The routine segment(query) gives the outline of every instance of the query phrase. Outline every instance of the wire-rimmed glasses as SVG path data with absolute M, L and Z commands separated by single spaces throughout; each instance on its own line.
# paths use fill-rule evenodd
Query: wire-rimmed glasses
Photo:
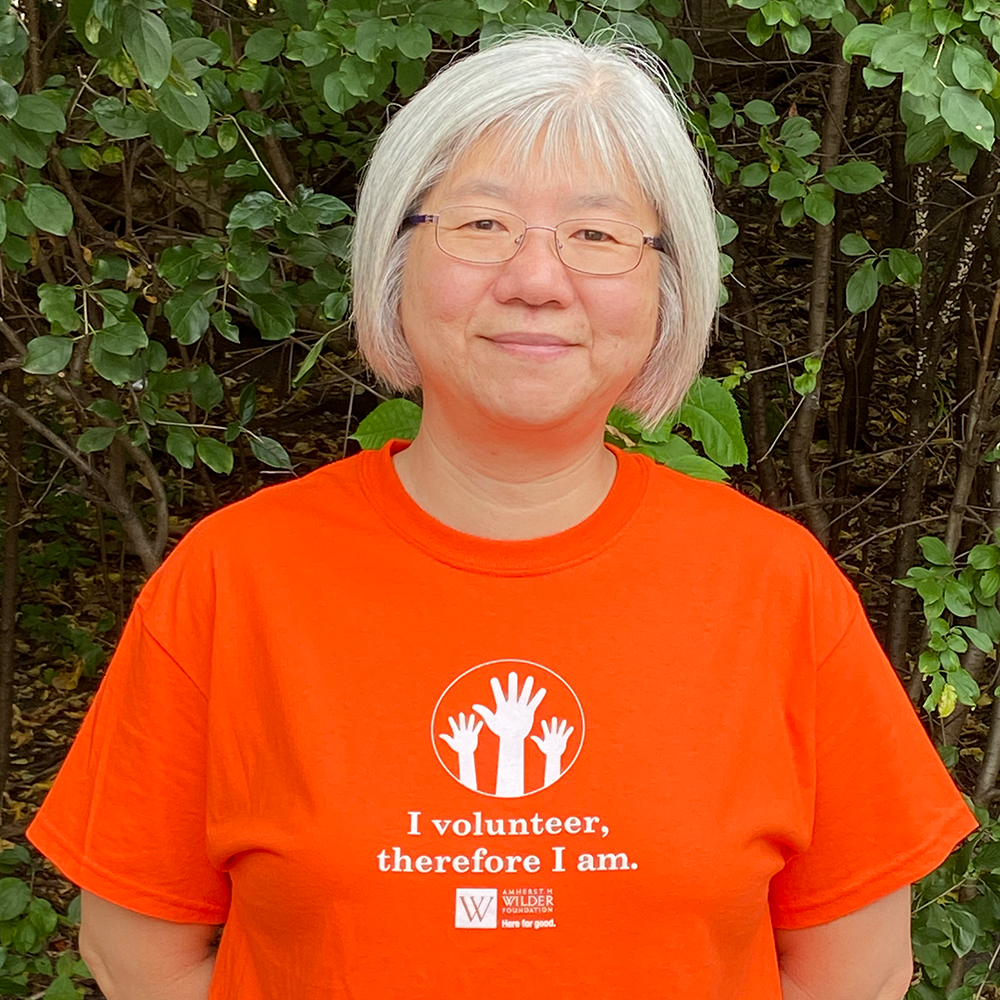
M 554 227 L 531 225 L 515 214 L 479 206 L 454 206 L 442 209 L 439 213 L 414 215 L 404 219 L 404 225 L 434 223 L 437 246 L 446 254 L 461 261 L 486 264 L 507 262 L 521 249 L 527 229 L 542 229 L 552 232 L 557 255 L 565 266 L 575 271 L 595 275 L 619 275 L 633 270 L 639 265 L 645 246 L 666 253 L 663 239 L 645 235 L 640 227 L 616 220 L 589 218 L 567 220 Z

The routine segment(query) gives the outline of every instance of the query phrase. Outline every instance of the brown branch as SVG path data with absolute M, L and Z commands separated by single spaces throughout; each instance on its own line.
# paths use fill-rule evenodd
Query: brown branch
M 41 71 L 40 49 L 41 39 L 39 9 L 39 0 L 23 0 L 22 8 L 25 14 L 29 39 L 27 55 L 27 69 L 28 85 L 32 93 L 37 93 L 42 89 L 43 81 Z
M 829 544 L 830 528 L 828 514 L 818 502 L 819 498 L 810 463 L 810 455 L 820 403 L 821 383 L 818 375 L 815 388 L 805 396 L 790 437 L 789 457 L 796 494 L 805 505 L 806 523 L 824 545 Z M 821 357 L 827 340 L 826 332 L 832 272 L 834 224 L 822 225 L 817 223 L 813 259 L 813 280 L 810 298 L 809 325 L 807 343 L 810 354 Z M 820 173 L 836 165 L 840 153 L 850 80 L 850 66 L 839 53 L 834 55 L 830 71 L 829 98 L 820 151 Z
M 108 498 L 129 540 L 142 562 L 147 573 L 152 573 L 159 565 L 160 559 L 127 494 L 94 468 L 61 437 L 4 393 L 0 393 L 0 405 L 18 416 L 21 420 L 44 438 L 80 470 L 83 475 L 98 485 Z
M 23 422 L 13 415 L 8 425 L 7 442 L 7 474 L 4 534 L 2 588 L 0 592 L 0 804 L 8 781 L 13 722 L 14 688 L 15 626 L 18 601 L 18 553 L 21 512 L 21 496 L 19 479 L 23 444 Z M 19 406 L 24 402 L 24 386 L 23 373 L 15 368 L 8 377 L 8 393 Z
M 262 137 L 263 146 L 274 176 L 285 195 L 290 198 L 294 192 L 297 186 L 294 173 L 288 160 L 277 138 L 272 134 L 267 134 Z M 242 96 L 249 110 L 260 113 L 261 107 L 258 94 L 243 90 Z
M 107 231 L 100 225 L 85 204 L 79 192 L 75 186 L 68 170 L 62 162 L 58 155 L 58 151 L 53 147 L 50 151 L 48 163 L 54 172 L 65 195 L 70 202 L 77 220 L 82 224 L 84 228 L 95 236 L 107 241 L 114 241 L 115 235 Z

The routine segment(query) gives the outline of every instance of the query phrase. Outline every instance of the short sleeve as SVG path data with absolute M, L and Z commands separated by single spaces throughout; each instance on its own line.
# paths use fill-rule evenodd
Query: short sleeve
M 853 589 L 841 578 L 832 585 L 849 591 L 848 607 L 853 608 L 846 631 L 817 667 L 815 698 L 815 792 L 812 836 L 808 848 L 788 860 L 786 865 L 771 881 L 770 902 L 773 926 L 790 929 L 819 925 L 845 915 L 911 883 L 939 866 L 958 842 L 978 826 L 923 729 L 906 694 L 871 629 Z M 841 594 L 830 594 L 829 608 L 840 603 Z
M 28 839 L 68 877 L 84 889 L 124 907 L 161 919 L 195 923 L 224 923 L 231 895 L 228 876 L 210 864 L 206 850 L 207 696 L 146 627 L 141 607 L 134 609 L 121 642 L 69 754 L 46 799 L 27 832 Z

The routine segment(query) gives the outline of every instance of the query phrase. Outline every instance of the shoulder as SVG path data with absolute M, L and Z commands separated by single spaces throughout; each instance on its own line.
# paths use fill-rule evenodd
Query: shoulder
M 345 531 L 355 520 L 363 534 L 367 508 L 360 484 L 363 467 L 371 453 L 329 464 L 300 478 L 264 488 L 201 519 L 184 535 L 144 588 L 139 603 L 146 606 L 156 598 L 161 604 L 166 595 L 188 594 L 194 597 L 214 593 L 224 587 L 247 587 L 251 578 L 268 579 L 273 573 L 294 572 L 300 563 L 315 562 L 320 548 L 326 554 L 338 552 L 338 546 L 328 544 L 331 539 L 356 536 L 357 532 Z
M 644 464 L 648 484 L 638 516 L 638 526 L 647 536 L 658 535 L 671 554 L 671 562 L 710 568 L 719 580 L 726 576 L 745 586 L 759 585 L 768 589 L 823 591 L 834 591 L 852 607 L 856 598 L 855 590 L 821 543 L 805 527 L 784 514 L 776 512 L 725 484 L 695 479 L 666 468 L 642 456 L 629 456 Z

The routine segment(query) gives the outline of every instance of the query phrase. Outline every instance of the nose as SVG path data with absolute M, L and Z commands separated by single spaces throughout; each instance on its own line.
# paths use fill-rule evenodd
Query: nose
M 573 298 L 573 288 L 569 273 L 558 254 L 558 248 L 553 227 L 533 225 L 527 227 L 520 239 L 516 254 L 502 265 L 495 286 L 495 295 L 502 301 L 520 300 L 530 305 L 541 305 L 552 302 L 562 305 L 567 303 Z M 534 234 L 530 230 L 541 230 Z

